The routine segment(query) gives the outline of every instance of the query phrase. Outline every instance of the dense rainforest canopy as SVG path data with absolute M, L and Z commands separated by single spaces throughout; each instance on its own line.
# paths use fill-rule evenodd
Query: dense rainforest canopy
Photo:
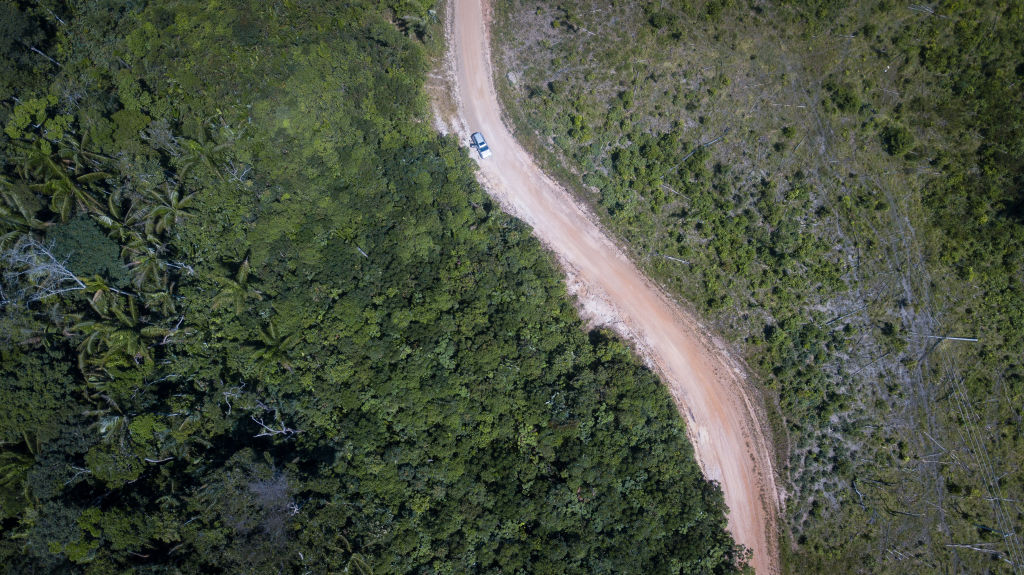
M 0 555 L 6 573 L 729 573 L 741 570 L 744 555 L 727 533 L 720 489 L 702 478 L 673 405 L 656 378 L 609 334 L 584 331 L 552 261 L 521 223 L 498 212 L 477 185 L 465 149 L 429 129 L 422 84 L 438 29 L 435 11 L 422 2 L 183 2 L 2 0 L 0 9 Z

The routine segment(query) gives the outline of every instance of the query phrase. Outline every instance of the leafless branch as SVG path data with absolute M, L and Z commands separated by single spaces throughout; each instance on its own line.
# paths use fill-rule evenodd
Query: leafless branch
M 55 14 L 49 7 L 43 6 L 44 9 L 54 18 L 62 25 L 66 25 L 65 21 Z
M 73 466 L 70 467 L 76 472 L 69 480 L 64 483 L 65 486 L 71 483 L 81 476 L 84 475 L 88 475 L 92 473 L 89 469 Z
M 977 543 L 975 544 L 946 544 L 945 547 L 960 548 L 967 549 L 988 554 L 993 555 L 1011 565 L 1017 567 L 1012 561 L 1002 556 L 1003 554 L 1000 550 L 982 548 L 984 546 L 993 544 L 989 543 Z
M 665 259 L 667 259 L 676 262 L 689 265 L 691 262 L 678 258 L 671 256 L 670 256 L 663 254 L 656 254 Z
M 227 172 L 230 176 L 230 181 L 235 181 L 243 184 L 247 179 L 247 175 L 253 167 L 244 163 L 239 163 L 237 166 L 232 158 L 227 161 L 228 167 Z
M 35 47 L 31 45 L 30 50 L 42 56 L 48 60 L 52 63 L 59 67 L 62 67 L 61 64 L 46 54 Z
M 167 266 L 175 269 L 179 269 L 185 271 L 190 276 L 195 275 L 194 268 L 190 265 L 184 263 L 178 262 L 169 261 L 165 263 Z
M 258 437 L 280 435 L 290 436 L 301 432 L 301 430 L 296 430 L 288 427 L 279 421 L 275 424 L 279 426 L 278 430 L 265 424 L 262 419 L 254 415 L 250 418 L 262 428 L 261 432 L 254 437 Z
M 184 316 L 180 316 L 178 321 L 174 327 L 165 335 L 161 341 L 161 345 L 167 345 L 174 342 L 173 337 L 177 334 L 184 319 Z
M 245 386 L 244 382 L 241 386 L 236 386 L 225 391 L 221 393 L 223 393 L 225 400 L 228 406 L 228 410 L 227 414 L 230 415 L 232 411 L 232 406 L 230 402 L 230 398 L 239 398 Z
M 34 302 L 56 295 L 86 289 L 85 284 L 73 273 L 68 269 L 66 262 L 59 261 L 52 253 L 52 248 L 45 245 L 30 235 L 26 235 L 17 242 L 11 248 L 0 253 L 0 260 L 4 265 L 3 282 L 0 282 L 0 306 L 17 301 Z

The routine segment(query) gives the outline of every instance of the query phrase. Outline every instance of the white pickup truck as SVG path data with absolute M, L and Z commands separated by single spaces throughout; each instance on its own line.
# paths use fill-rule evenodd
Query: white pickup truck
M 481 158 L 484 159 L 490 156 L 491 152 L 483 136 L 480 132 L 474 132 L 471 136 L 472 141 L 471 146 L 476 148 Z

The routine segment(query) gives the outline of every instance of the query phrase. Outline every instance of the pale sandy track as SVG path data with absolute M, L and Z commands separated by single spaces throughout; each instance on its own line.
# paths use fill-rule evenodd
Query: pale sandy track
M 636 344 L 638 350 L 663 378 L 686 422 L 699 461 L 706 476 L 720 482 L 730 511 L 729 527 L 737 541 L 754 550 L 753 564 L 759 575 L 779 572 L 776 523 L 779 501 L 771 463 L 770 446 L 758 422 L 759 412 L 746 388 L 742 373 L 721 347 L 638 270 L 596 225 L 595 218 L 538 168 L 504 125 L 492 80 L 488 36 L 489 15 L 486 0 L 450 0 L 448 29 L 454 89 L 458 110 L 455 129 L 467 142 L 470 131 L 482 131 L 495 155 L 480 162 L 480 179 L 490 194 L 508 211 L 531 225 L 539 239 L 556 254 L 567 274 L 570 287 L 591 320 L 608 325 Z

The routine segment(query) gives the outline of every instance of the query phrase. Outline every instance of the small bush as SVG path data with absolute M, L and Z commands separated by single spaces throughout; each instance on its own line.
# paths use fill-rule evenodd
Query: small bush
M 830 98 L 832 103 L 840 112 L 847 113 L 856 112 L 860 106 L 860 101 L 855 89 L 851 85 L 835 83 L 830 81 L 825 87 L 830 93 Z
M 899 124 L 891 124 L 882 129 L 881 138 L 883 147 L 890 155 L 897 156 L 903 155 L 913 147 L 914 143 L 913 135 L 907 128 Z

